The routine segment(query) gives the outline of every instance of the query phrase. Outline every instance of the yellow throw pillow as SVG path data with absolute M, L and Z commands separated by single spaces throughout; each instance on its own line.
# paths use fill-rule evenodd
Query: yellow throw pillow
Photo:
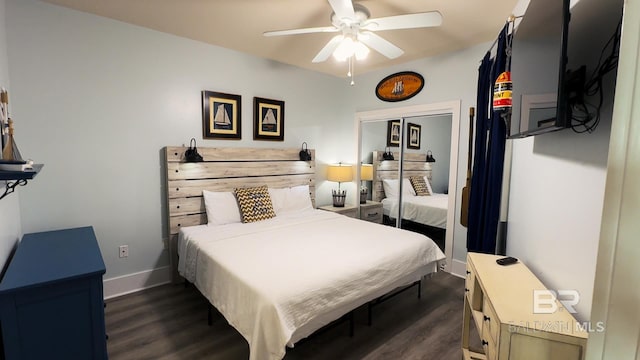
M 242 217 L 242 222 L 244 223 L 255 222 L 272 218 L 276 216 L 268 190 L 268 186 L 264 185 L 263 186 L 247 188 L 236 188 L 235 193 Z
M 409 178 L 410 182 L 416 193 L 416 196 L 429 196 L 432 194 L 430 194 L 426 183 L 424 177 L 420 176 L 413 176 Z

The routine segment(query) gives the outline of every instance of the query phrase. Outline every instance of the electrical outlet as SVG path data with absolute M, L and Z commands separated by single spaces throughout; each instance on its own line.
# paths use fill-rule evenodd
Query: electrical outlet
M 128 257 L 129 254 L 129 250 L 128 245 L 122 245 L 120 246 L 119 247 L 119 256 L 120 258 L 124 258 Z

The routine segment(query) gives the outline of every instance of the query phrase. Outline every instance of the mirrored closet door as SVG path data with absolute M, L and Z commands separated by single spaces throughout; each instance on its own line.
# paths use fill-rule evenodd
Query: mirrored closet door
M 403 117 L 396 119 L 385 119 L 360 122 L 360 157 L 362 165 L 360 170 L 361 190 L 361 219 L 368 209 L 375 208 L 382 211 L 384 225 L 395 226 L 422 233 L 432 238 L 444 251 L 449 202 L 449 169 L 451 153 L 451 138 L 452 124 L 451 115 L 431 116 Z

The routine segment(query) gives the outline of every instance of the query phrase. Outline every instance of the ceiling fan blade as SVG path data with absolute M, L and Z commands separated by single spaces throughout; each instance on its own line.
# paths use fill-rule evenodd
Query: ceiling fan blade
M 385 39 L 374 33 L 370 32 L 363 32 L 359 37 L 358 35 L 358 40 L 373 49 L 377 51 L 383 55 L 391 59 L 394 59 L 402 55 L 404 51 Z
M 268 31 L 263 33 L 263 35 L 268 37 L 273 36 L 294 35 L 298 34 L 317 33 L 324 33 L 337 32 L 340 30 L 333 26 L 327 27 L 318 27 L 310 28 L 292 29 L 288 30 Z
M 355 19 L 355 13 L 353 5 L 351 0 L 327 0 L 330 4 L 338 19 Z
M 314 58 L 312 61 L 313 63 L 317 63 L 325 61 L 328 59 L 341 42 L 343 38 L 343 35 L 336 35 L 326 44 Z
M 442 15 L 437 11 L 428 12 L 420 13 L 377 18 L 367 20 L 363 27 L 365 29 L 375 31 L 401 29 L 429 27 L 434 27 L 442 24 Z

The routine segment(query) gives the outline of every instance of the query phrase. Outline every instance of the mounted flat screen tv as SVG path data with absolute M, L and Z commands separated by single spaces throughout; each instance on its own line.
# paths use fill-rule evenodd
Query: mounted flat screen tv
M 577 129 L 580 125 L 591 131 L 592 122 L 599 120 L 602 91 L 613 92 L 614 87 L 602 88 L 603 77 L 613 72 L 617 64 L 617 50 L 623 5 L 623 0 L 604 1 L 600 0 L 531 0 L 525 13 L 515 30 L 512 43 L 511 74 L 513 85 L 513 106 L 509 132 L 510 138 L 520 138 L 570 128 Z

